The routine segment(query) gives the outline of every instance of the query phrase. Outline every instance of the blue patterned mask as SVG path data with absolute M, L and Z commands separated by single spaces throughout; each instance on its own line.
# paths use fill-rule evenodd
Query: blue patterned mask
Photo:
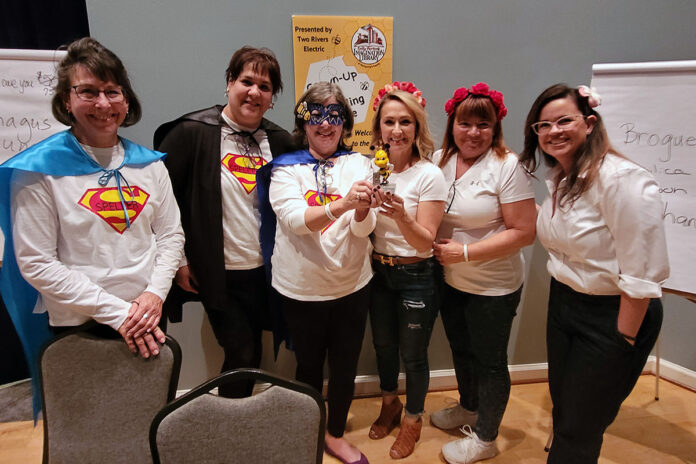
M 320 103 L 309 103 L 305 101 L 297 108 L 297 118 L 305 120 L 308 125 L 319 125 L 326 121 L 331 125 L 342 125 L 344 122 L 345 116 L 345 107 L 341 104 L 330 104 L 325 106 Z

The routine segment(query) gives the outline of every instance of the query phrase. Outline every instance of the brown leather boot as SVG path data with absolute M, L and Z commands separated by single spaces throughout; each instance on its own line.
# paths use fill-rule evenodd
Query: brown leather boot
M 403 406 L 398 396 L 397 396 L 393 402 L 387 405 L 383 402 L 379 416 L 372 425 L 369 432 L 369 438 L 376 440 L 384 438 L 400 423 Z
M 414 450 L 416 442 L 420 439 L 420 435 L 422 426 L 422 419 L 420 416 L 415 422 L 411 417 L 405 416 L 402 421 L 399 433 L 395 441 L 390 450 L 390 457 L 394 459 L 401 459 L 411 455 Z

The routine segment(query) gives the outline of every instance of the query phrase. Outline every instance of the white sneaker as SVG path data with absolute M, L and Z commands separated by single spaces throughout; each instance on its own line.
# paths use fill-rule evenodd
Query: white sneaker
M 430 420 L 433 425 L 441 429 L 447 430 L 467 425 L 471 427 L 475 426 L 478 416 L 477 412 L 472 412 L 464 408 L 457 402 L 454 406 L 448 407 L 435 412 L 430 415 Z
M 468 426 L 465 426 L 460 429 L 466 436 L 465 438 L 450 442 L 446 444 L 442 447 L 442 452 L 444 457 L 449 464 L 469 464 L 496 456 L 499 452 L 495 441 L 490 442 L 486 442 L 480 439 L 474 431 Z

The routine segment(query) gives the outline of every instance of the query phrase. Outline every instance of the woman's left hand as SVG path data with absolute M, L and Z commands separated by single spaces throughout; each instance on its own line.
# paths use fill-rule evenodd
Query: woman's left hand
M 151 333 L 158 325 L 161 318 L 163 300 L 153 293 L 145 291 L 133 301 L 135 309 L 126 320 L 127 336 L 136 338 L 141 337 L 147 333 Z M 162 332 L 155 332 L 158 336 L 157 338 L 160 343 L 164 343 L 164 336 Z
M 433 244 L 433 254 L 442 266 L 459 262 L 464 261 L 463 252 L 463 245 L 450 239 L 442 239 Z
M 411 222 L 413 219 L 406 211 L 404 207 L 404 200 L 399 196 L 390 192 L 386 192 L 386 200 L 381 205 L 381 209 L 378 213 L 391 218 L 397 222 Z

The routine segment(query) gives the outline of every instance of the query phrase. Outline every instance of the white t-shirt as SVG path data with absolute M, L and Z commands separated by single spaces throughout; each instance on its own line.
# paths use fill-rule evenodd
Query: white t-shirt
M 415 218 L 419 201 L 445 201 L 447 197 L 447 189 L 442 172 L 432 162 L 425 160 L 420 160 L 404 171 L 399 173 L 392 173 L 389 177 L 388 182 L 395 185 L 395 193 L 404 199 L 404 209 Z M 432 256 L 432 249 L 420 253 L 406 241 L 394 220 L 382 215 L 378 215 L 375 230 L 372 239 L 375 251 L 384 255 L 406 257 L 420 257 L 427 258 Z
M 669 269 L 663 220 L 663 207 L 657 183 L 649 172 L 628 160 L 612 154 L 607 154 L 600 168 L 598 176 L 591 186 L 569 207 L 560 208 L 557 204 L 553 213 L 552 196 L 547 197 L 543 203 L 537 219 L 537 232 L 539 240 L 549 252 L 548 271 L 557 280 L 582 293 L 600 295 L 618 295 L 622 292 L 633 298 L 652 298 L 661 296 L 661 285 L 669 276 Z M 549 171 L 546 182 L 550 193 L 554 190 L 554 179 L 558 172 L 559 167 Z
M 255 132 L 238 125 L 226 116 L 223 111 L 222 116 L 228 126 L 221 129 L 221 177 L 223 234 L 225 270 L 244 270 L 257 268 L 264 265 L 259 242 L 260 217 L 256 185 L 256 171 L 272 159 L 267 133 L 262 128 Z M 253 132 L 253 137 L 256 143 L 252 142 L 246 137 L 233 134 L 237 131 Z
M 277 217 L 277 225 L 272 263 L 272 286 L 284 296 L 302 301 L 324 301 L 337 299 L 355 292 L 365 286 L 372 277 L 370 254 L 371 250 L 369 235 L 375 227 L 376 213 L 372 209 L 363 221 L 357 222 L 354 218 L 354 210 L 348 211 L 320 231 L 312 232 L 306 226 L 304 217 L 307 207 L 319 205 L 317 191 L 323 195 L 323 187 L 317 185 L 313 164 L 299 164 L 288 166 L 280 166 L 273 169 L 269 194 L 271 205 Z M 326 190 L 328 201 L 338 200 L 346 195 L 354 182 L 361 180 L 371 180 L 372 172 L 369 159 L 357 153 L 352 153 L 332 159 L 334 166 L 327 169 L 327 183 Z
M 450 238 L 457 242 L 465 244 L 474 243 L 492 236 L 506 229 L 500 205 L 535 198 L 531 183 L 531 178 L 519 163 L 516 155 L 509 151 L 502 160 L 490 149 L 486 154 L 482 155 L 460 178 L 455 180 L 456 174 L 457 154 L 453 155 L 442 169 L 449 190 L 447 202 L 448 210 L 445 215 L 438 232 L 438 238 Z M 517 251 L 509 256 L 483 261 L 462 262 L 444 266 L 445 281 L 451 286 L 461 291 L 480 295 L 499 296 L 514 292 L 522 285 L 524 277 L 524 260 L 521 252 Z M 442 157 L 442 149 L 433 154 L 433 163 L 438 164 Z
M 172 190 L 168 172 L 163 163 L 159 161 L 140 168 L 124 167 L 119 170 L 132 189 L 133 195 L 124 190 L 131 226 L 127 229 L 114 177 L 105 187 L 98 184 L 102 172 L 79 176 L 52 176 L 16 170 L 12 180 L 13 241 L 19 268 L 25 280 L 40 293 L 35 312 L 48 312 L 50 324 L 54 326 L 68 326 L 79 325 L 91 319 L 116 329 L 125 321 L 132 301 L 145 291 L 153 292 L 164 301 L 183 254 L 184 235 L 180 223 L 179 211 Z M 123 159 L 123 149 L 120 144 L 115 147 L 104 149 L 84 147 L 86 152 L 108 169 L 118 167 Z

